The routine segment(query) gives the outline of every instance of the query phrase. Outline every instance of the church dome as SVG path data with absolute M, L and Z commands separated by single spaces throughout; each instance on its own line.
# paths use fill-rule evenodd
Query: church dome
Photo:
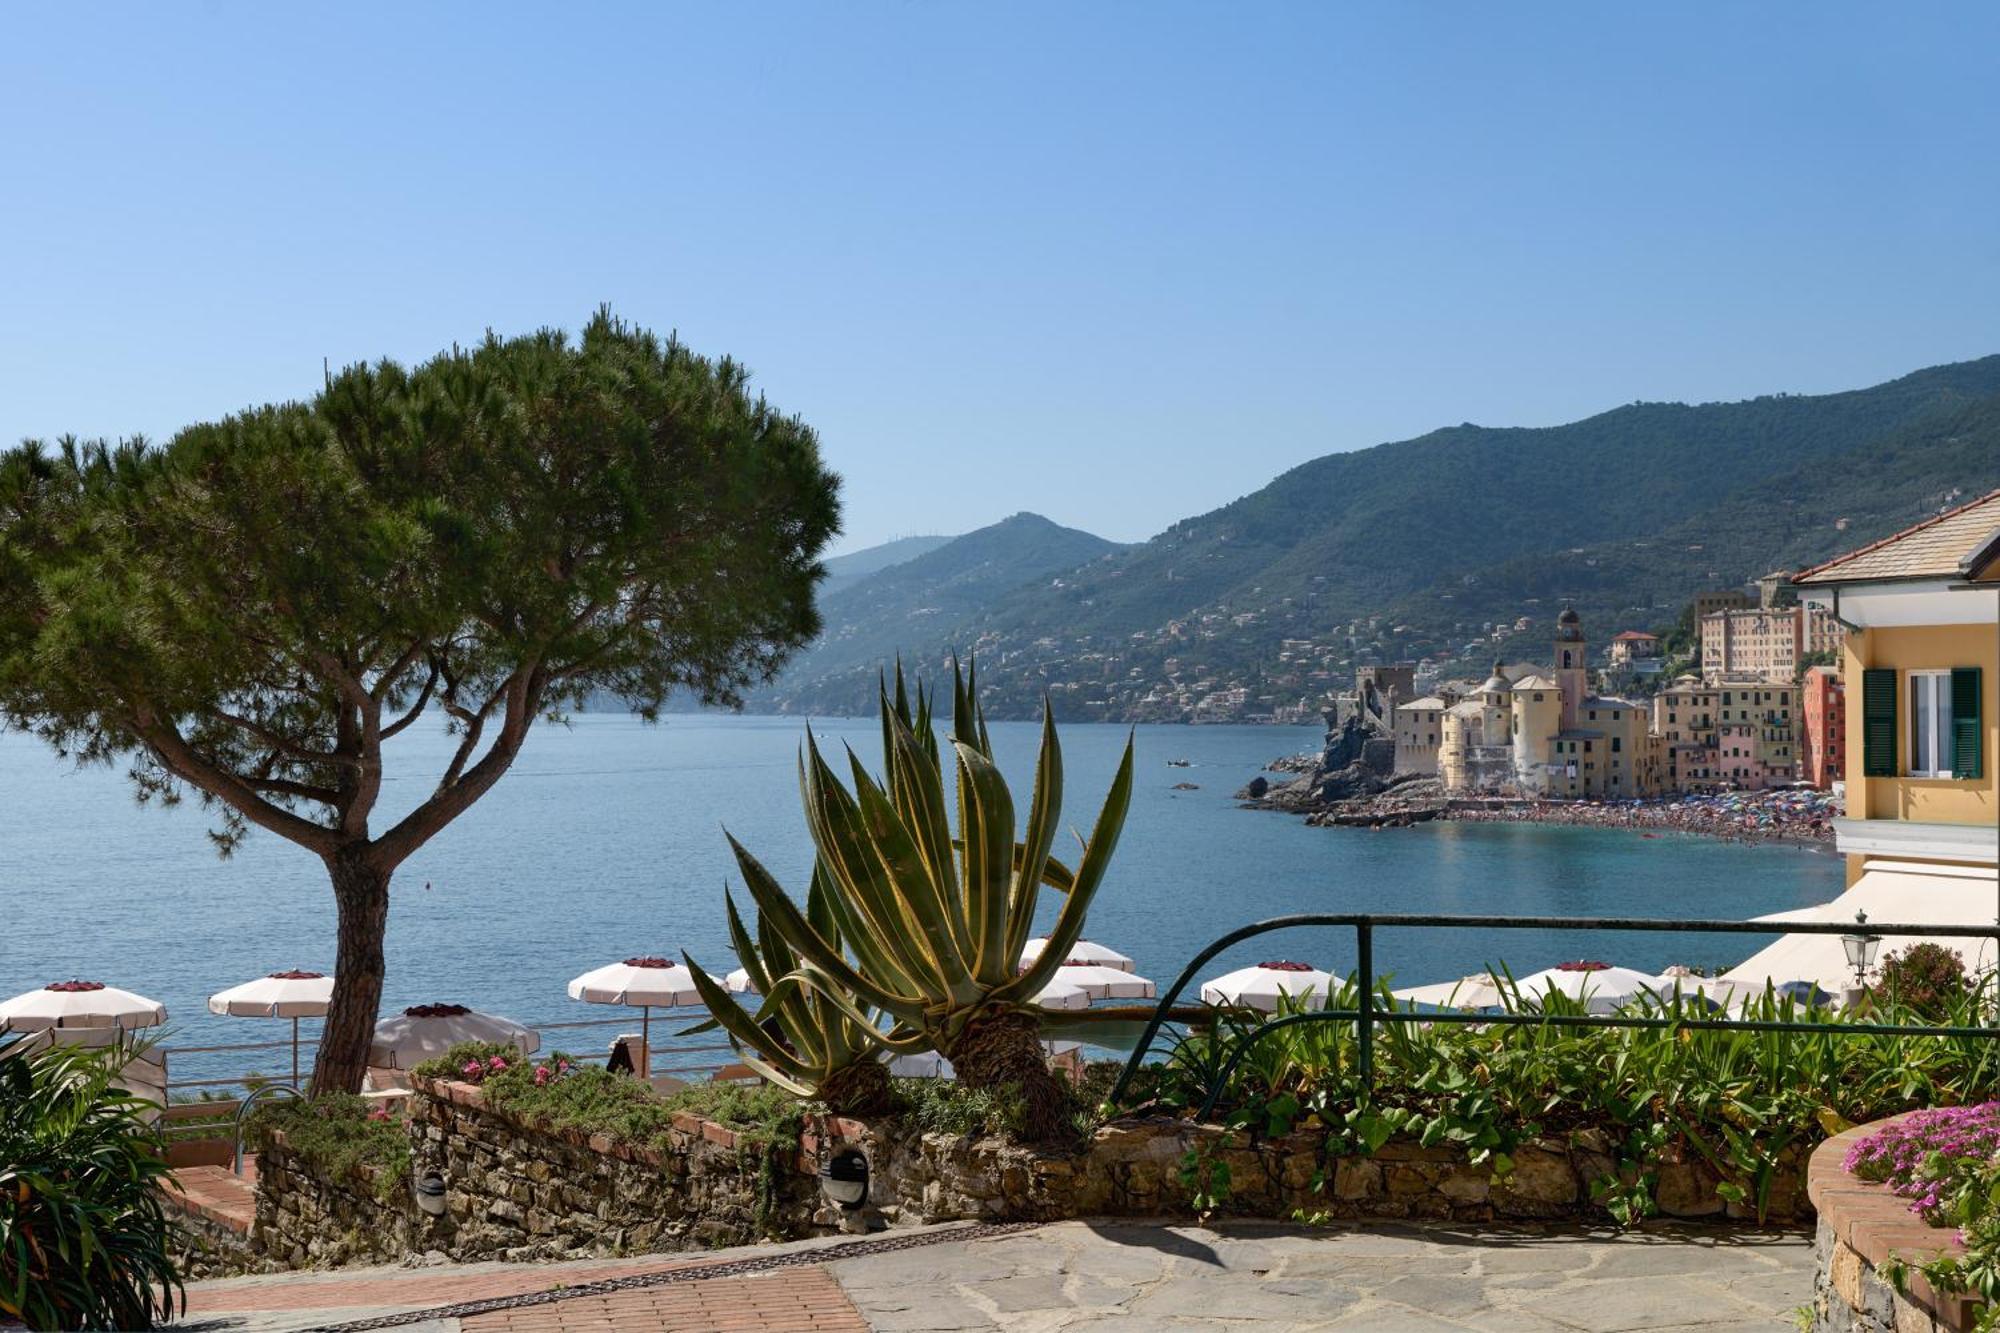
M 1559 641 L 1581 641 L 1583 637 L 1580 617 L 1573 607 L 1566 606 L 1557 619 L 1557 637 Z
M 1511 693 L 1513 686 L 1505 675 L 1502 662 L 1496 661 L 1493 668 L 1493 674 L 1479 687 L 1482 693 Z

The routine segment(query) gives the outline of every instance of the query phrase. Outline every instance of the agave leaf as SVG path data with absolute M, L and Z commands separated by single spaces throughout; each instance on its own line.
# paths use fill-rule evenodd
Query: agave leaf
M 746 971 L 753 987 L 759 995 L 769 993 L 770 979 L 759 951 L 753 942 L 730 893 L 725 889 L 726 913 L 730 935 L 740 964 Z
M 1002 985 L 1014 976 L 1019 956 L 1004 958 L 1010 922 L 1010 893 L 1014 838 L 1012 800 L 1003 777 L 988 757 L 971 747 L 956 741 L 959 819 L 965 850 L 960 863 L 968 924 L 977 936 L 977 951 L 973 959 L 974 972 L 986 986 Z
M 815 1084 L 809 1084 L 789 1077 L 751 1051 L 738 1052 L 743 1063 L 766 1080 L 803 1099 L 811 1099 L 817 1097 L 820 1088 Z
M 1013 861 L 1013 895 L 1005 948 L 1016 965 L 1030 937 L 1041 885 L 1059 824 L 1063 797 L 1063 770 L 1060 746 L 1053 723 L 1052 709 L 1045 695 L 1041 745 L 1029 815 L 1022 842 L 1016 845 Z
M 683 957 L 692 972 L 696 987 L 714 1019 L 735 1041 L 764 1053 L 769 1062 L 783 1069 L 791 1079 L 809 1081 L 813 1071 L 804 1061 L 779 1049 L 729 992 L 706 975 L 692 957 L 684 952 Z
M 801 956 L 839 979 L 864 1001 L 899 1017 L 922 1015 L 922 997 L 897 993 L 861 974 L 847 962 L 843 954 L 816 935 L 790 898 L 748 850 L 729 838 L 751 895 L 761 911 L 771 917 L 774 927 Z
M 949 881 L 937 881 L 908 825 L 850 750 L 849 755 L 862 828 L 892 890 L 924 934 L 927 953 L 947 985 L 958 991 L 968 981 L 966 931 L 952 897 Z
M 828 868 L 829 879 L 845 891 L 840 895 L 857 909 L 868 926 L 868 934 L 897 964 L 899 986 L 908 985 L 910 994 L 936 990 L 944 984 L 934 961 L 930 958 L 911 918 L 870 845 L 855 801 L 831 773 L 809 732 L 806 767 L 802 780 L 809 829 Z
M 939 899 L 943 904 L 962 953 L 971 951 L 963 908 L 955 899 L 956 870 L 952 854 L 953 845 L 941 773 L 934 754 L 926 752 L 900 716 L 889 720 L 889 747 L 884 757 L 892 778 L 889 791 L 896 810 L 914 840 Z
M 862 1037 L 869 1044 L 901 1054 L 918 1053 L 927 1048 L 920 1036 L 897 1036 L 881 1028 L 872 1016 L 861 1009 L 838 983 L 821 971 L 806 967 L 780 980 L 779 986 L 798 989 L 802 998 L 808 991 L 814 1000 L 844 1018 L 851 1034 Z
M 1133 743 L 1130 735 L 1117 773 L 1077 867 L 1075 881 L 1050 932 L 1049 943 L 1030 967 L 1014 983 L 996 992 L 994 999 L 1018 1003 L 1040 992 L 1054 976 L 1081 935 L 1089 906 L 1102 880 L 1118 841 L 1129 806 L 1132 785 Z

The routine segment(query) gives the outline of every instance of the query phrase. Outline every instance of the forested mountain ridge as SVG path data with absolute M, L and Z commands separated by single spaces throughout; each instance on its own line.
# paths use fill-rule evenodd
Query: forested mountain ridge
M 884 652 L 931 664 L 949 650 L 978 651 L 994 716 L 1030 716 L 1047 688 L 1066 717 L 1110 720 L 1184 716 L 1201 691 L 1243 685 L 1265 708 L 1311 699 L 1362 661 L 1452 653 L 1558 598 L 1574 598 L 1599 642 L 1619 628 L 1663 625 L 1696 587 L 1732 584 L 1848 549 L 1935 511 L 1953 494 L 2000 486 L 2000 355 L 1916 372 L 1872 388 L 1819 396 L 1777 395 L 1728 404 L 1639 403 L 1546 429 L 1452 426 L 1409 440 L 1311 460 L 1228 505 L 1176 524 L 1148 542 L 1077 560 L 1062 577 L 989 578 L 950 613 L 903 621 L 893 646 L 872 636 L 890 627 L 877 617 L 867 632 L 848 632 L 859 595 L 894 569 L 824 601 L 830 637 L 844 636 L 848 650 L 807 677 L 789 669 L 766 702 L 815 712 L 864 707 Z

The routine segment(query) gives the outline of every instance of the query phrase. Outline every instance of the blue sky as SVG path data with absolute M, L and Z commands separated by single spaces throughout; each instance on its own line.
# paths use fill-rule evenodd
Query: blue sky
M 326 358 L 416 358 L 484 331 L 578 324 L 597 303 L 748 363 L 771 400 L 813 422 L 847 483 L 848 549 L 915 532 L 964 530 L 1024 508 L 1125 540 L 1225 502 L 1305 459 L 1457 423 L 1553 424 L 1639 398 L 1700 400 L 1857 387 L 1922 366 L 2000 351 L 1999 7 L 1988 5 L 960 5 L 836 3 L 589 6 L 48 6 L 0 10 L 0 441 L 62 433 L 158 435 L 248 403 L 310 394 Z

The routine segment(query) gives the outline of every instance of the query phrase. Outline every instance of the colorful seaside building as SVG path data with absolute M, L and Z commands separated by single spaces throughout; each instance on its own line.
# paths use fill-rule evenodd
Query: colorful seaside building
M 1800 778 L 1822 791 L 1844 780 L 1845 742 L 1845 691 L 1838 666 L 1816 665 L 1807 670 L 1801 683 Z
M 1656 794 L 1664 780 L 1663 750 L 1644 705 L 1622 698 L 1592 693 L 1589 686 L 1588 647 L 1578 613 L 1566 608 L 1558 619 L 1551 669 L 1515 673 L 1499 662 L 1485 682 L 1442 710 L 1436 770 L 1447 789 L 1462 791 L 1503 791 L 1562 799 L 1628 798 Z
M 1985 892 L 2000 913 L 1995 870 L 2000 857 L 2000 638 L 2000 489 L 1877 542 L 1801 572 L 1794 581 L 1802 596 L 1845 626 L 1846 817 L 1836 823 L 1837 847 L 1847 855 L 1849 883 L 1896 874 L 1931 889 Z

